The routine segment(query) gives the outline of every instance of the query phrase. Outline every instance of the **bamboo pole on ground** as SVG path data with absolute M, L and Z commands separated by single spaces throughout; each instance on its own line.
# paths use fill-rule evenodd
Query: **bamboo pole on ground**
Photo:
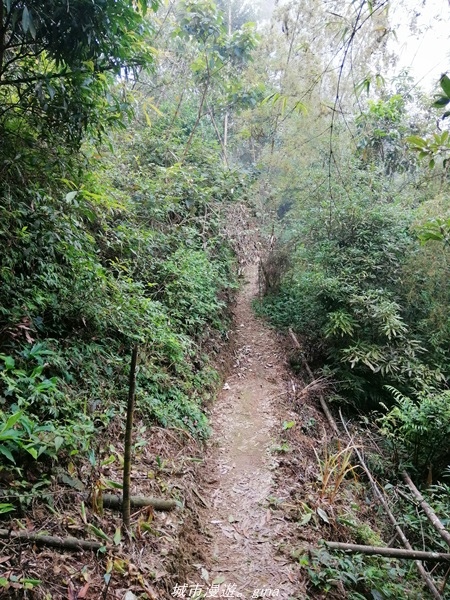
M 42 535 L 38 533 L 33 533 L 26 531 L 12 531 L 5 529 L 0 529 L 0 538 L 15 541 L 55 547 L 73 551 L 86 550 L 96 551 L 105 546 L 106 544 L 94 541 L 84 540 L 73 537 L 62 538 L 56 536 Z
M 428 518 L 433 526 L 438 532 L 442 538 L 450 547 L 450 534 L 439 519 L 436 514 L 432 508 L 425 500 L 422 495 L 413 482 L 405 470 L 402 474 L 403 479 L 419 503 Z
M 139 496 L 130 496 L 129 498 L 131 507 L 138 508 L 151 507 L 158 511 L 171 511 L 175 509 L 177 505 L 176 500 L 167 500 L 149 497 Z M 113 494 L 103 494 L 103 507 L 119 510 L 123 510 L 123 500 L 121 496 Z
M 424 560 L 436 562 L 450 561 L 450 553 L 444 553 L 421 551 L 394 548 L 363 545 L 337 542 L 331 541 L 325 541 L 325 543 L 330 549 L 340 550 L 351 553 L 360 553 L 370 555 L 379 555 L 392 558 L 397 558 L 413 560 Z

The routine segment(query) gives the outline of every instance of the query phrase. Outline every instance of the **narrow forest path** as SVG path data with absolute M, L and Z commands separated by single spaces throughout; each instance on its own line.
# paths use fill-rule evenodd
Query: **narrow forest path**
M 255 317 L 251 302 L 258 292 L 258 268 L 252 264 L 245 272 L 245 282 L 238 297 L 235 312 L 235 357 L 233 368 L 213 409 L 211 419 L 213 430 L 209 455 L 205 465 L 207 470 L 205 496 L 210 507 L 205 513 L 205 523 L 209 538 L 206 553 L 209 560 L 210 580 L 219 583 L 221 596 L 248 598 L 266 596 L 289 598 L 295 597 L 295 576 L 291 567 L 277 550 L 277 544 L 286 534 L 286 522 L 270 510 L 270 498 L 278 497 L 274 475 L 276 464 L 275 446 L 277 433 L 282 427 L 283 416 L 277 403 L 287 390 L 288 378 L 283 351 L 273 331 L 261 320 Z

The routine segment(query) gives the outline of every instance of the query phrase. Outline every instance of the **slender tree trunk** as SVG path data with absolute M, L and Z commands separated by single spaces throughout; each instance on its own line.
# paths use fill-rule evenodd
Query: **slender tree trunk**
M 125 437 L 124 461 L 123 480 L 123 505 L 122 509 L 123 519 L 123 525 L 126 532 L 130 535 L 131 530 L 130 525 L 130 487 L 131 465 L 131 456 L 132 434 L 134 412 L 135 400 L 136 376 L 136 368 L 137 360 L 138 346 L 136 343 L 133 348 L 131 362 L 129 380 L 129 388 Z
M 185 148 L 181 160 L 184 161 L 193 139 L 195 133 L 203 113 L 203 107 L 205 103 L 206 98 L 209 87 L 209 79 L 205 85 L 203 91 L 200 104 L 198 111 L 197 118 L 189 137 Z
M 225 141 L 226 140 L 222 139 L 222 138 L 215 119 L 214 114 L 211 108 L 210 108 L 209 112 L 213 126 L 222 149 L 223 159 L 225 166 L 227 167 L 229 166 L 227 157 Z
M 5 47 L 4 49 L 5 37 L 4 14 L 4 7 L 3 0 L 1 0 L 0 3 L 0 80 L 3 72 L 3 62 Z
M 228 137 L 229 115 L 228 109 L 226 109 L 223 126 L 224 131 L 223 138 L 223 144 L 224 164 L 228 167 L 227 151 Z M 229 0 L 228 7 L 228 36 L 231 36 L 232 30 L 232 0 Z
M 226 165 L 227 167 L 228 165 L 227 153 L 228 135 L 228 131 L 229 115 L 228 110 L 226 110 L 224 118 L 224 126 L 223 145 L 223 149 L 224 161 Z

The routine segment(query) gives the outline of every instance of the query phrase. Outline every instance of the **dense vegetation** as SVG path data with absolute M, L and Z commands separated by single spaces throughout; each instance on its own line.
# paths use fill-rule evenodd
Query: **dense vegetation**
M 236 256 L 223 228 L 227 209 L 242 198 L 251 201 L 274 245 L 262 265 L 266 295 L 255 308 L 280 330 L 292 328 L 301 340 L 310 366 L 330 381 L 333 401 L 377 428 L 395 468 L 408 465 L 419 482 L 437 483 L 427 492 L 447 516 L 450 419 L 450 292 L 449 285 L 450 217 L 448 204 L 450 143 L 449 128 L 450 78 L 443 76 L 433 99 L 420 92 L 406 72 L 390 80 L 381 76 L 388 68 L 389 15 L 383 10 L 384 2 L 280 2 L 269 25 L 261 25 L 261 36 L 248 21 L 255 16 L 250 4 L 219 2 L 221 10 L 209 0 L 168 3 L 121 0 L 46 2 L 0 0 L 0 320 L 0 487 L 30 491 L 48 483 L 56 465 L 89 458 L 93 462 L 112 424 L 122 425 L 131 347 L 139 342 L 137 411 L 146 422 L 182 429 L 203 440 L 209 432 L 204 406 L 220 384 L 213 360 L 229 326 L 228 304 L 237 285 Z M 397 583 L 406 573 L 396 564 L 389 569 L 384 561 L 336 558 L 322 551 L 306 565 L 313 587 L 329 592 L 330 581 L 344 575 L 354 598 L 414 597 L 414 592 Z M 407 525 L 418 541 L 425 525 L 405 509 Z M 0 512 L 16 510 L 10 493 Z M 361 587 L 368 565 L 372 567 L 370 582 Z
M 213 394 L 220 379 L 211 362 L 216 351 L 214 343 L 227 333 L 229 296 L 236 285 L 235 257 L 223 232 L 223 209 L 242 195 L 245 176 L 225 164 L 223 142 L 218 140 L 213 119 L 204 120 L 203 109 L 209 93 L 222 93 L 213 69 L 227 71 L 219 83 L 232 87 L 234 73 L 256 41 L 250 28 L 227 34 L 221 14 L 210 4 L 186 3 L 174 16 L 167 12 L 160 56 L 149 43 L 160 20 L 147 11 L 146 3 L 92 3 L 92 13 L 82 3 L 72 2 L 68 11 L 51 3 L 1 4 L 3 25 L 0 79 L 1 112 L 1 226 L 2 262 L 1 266 L 0 441 L 4 477 L 12 469 L 22 486 L 24 471 L 79 455 L 94 457 L 102 440 L 98 436 L 124 408 L 130 351 L 136 340 L 141 348 L 137 403 L 140 415 L 165 426 L 184 428 L 198 438 L 208 436 L 208 424 L 201 405 Z M 179 98 L 181 76 L 189 94 Z M 174 73 L 172 61 L 182 56 Z M 224 97 L 223 111 L 232 110 Z
M 281 73 L 271 95 L 257 110 L 243 116 L 242 128 L 247 146 L 257 150 L 266 187 L 263 201 L 275 221 L 276 246 L 263 265 L 266 289 L 264 303 L 256 307 L 283 331 L 292 328 L 302 340 L 308 362 L 333 382 L 335 402 L 350 406 L 376 420 L 394 445 L 401 461 L 405 461 L 422 477 L 441 476 L 450 461 L 450 450 L 444 442 L 450 430 L 448 379 L 450 375 L 448 259 L 448 208 L 444 202 L 448 183 L 448 123 L 442 107 L 448 103 L 450 79 L 442 77 L 436 102 L 416 89 L 413 80 L 403 73 L 390 83 L 366 74 L 372 59 L 365 52 L 375 53 L 371 19 L 363 20 L 364 34 L 348 44 L 359 44 L 351 66 L 345 60 L 345 49 L 328 37 L 312 49 L 305 24 L 296 22 L 296 7 L 280 7 L 280 18 L 289 23 L 289 33 L 265 42 L 270 48 L 270 65 Z M 323 66 L 321 92 L 313 82 L 320 62 L 334 49 L 342 59 L 337 76 Z M 309 30 L 317 27 L 321 14 L 309 13 Z M 357 28 L 361 14 L 349 8 L 348 16 Z M 261 78 L 261 63 L 255 60 L 251 75 Z M 441 132 L 435 131 L 435 120 L 441 116 Z M 313 72 L 304 71 L 305 60 Z M 294 44 L 300 50 L 289 53 Z

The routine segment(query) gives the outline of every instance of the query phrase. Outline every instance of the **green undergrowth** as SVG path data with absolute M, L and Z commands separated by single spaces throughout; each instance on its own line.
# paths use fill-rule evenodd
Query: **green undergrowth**
M 418 202 L 418 194 L 413 198 L 410 190 L 394 195 L 382 174 L 362 169 L 356 164 L 342 170 L 343 181 L 334 183 L 331 191 L 318 187 L 313 195 L 300 197 L 285 217 L 277 249 L 264 265 L 267 292 L 262 302 L 255 303 L 256 310 L 278 328 L 285 331 L 292 328 L 300 338 L 310 367 L 333 380 L 335 393 L 329 400 L 346 405 L 378 421 L 397 457 L 420 477 L 426 478 L 429 468 L 437 477 L 450 460 L 449 448 L 440 441 L 448 436 L 448 379 L 450 375 L 449 345 L 450 341 L 449 319 L 450 299 L 448 285 L 448 247 L 437 241 L 421 244 L 418 237 L 421 215 L 433 211 L 432 192 L 422 193 L 421 206 L 415 207 L 413 201 Z
M 352 600 L 364 600 L 368 598 L 372 600 L 420 600 L 425 597 L 425 593 L 417 579 L 413 565 L 393 559 L 386 559 L 355 554 L 350 556 L 342 552 L 330 551 L 324 546 L 311 552 L 309 557 L 304 556 L 299 559 L 302 566 L 307 572 L 311 587 L 327 594 L 331 598 L 343 598 L 342 593 L 345 588 L 345 598 Z
M 28 179 L 34 151 L 25 148 L 21 175 L 28 180 L 22 187 L 0 184 L 1 240 L 3 251 L 0 275 L 0 449 L 3 473 L 14 468 L 19 475 L 39 464 L 42 468 L 78 455 L 95 452 L 114 416 L 123 420 L 131 347 L 136 340 L 140 346 L 137 397 L 137 410 L 147 421 L 184 429 L 196 437 L 205 438 L 209 431 L 202 405 L 214 396 L 220 377 L 212 365 L 217 346 L 214 341 L 225 337 L 229 323 L 228 303 L 237 286 L 234 253 L 221 232 L 221 206 L 242 196 L 243 180 L 239 173 L 222 168 L 215 143 L 194 141 L 184 163 L 175 160 L 172 145 L 186 143 L 187 135 L 182 123 L 171 124 L 170 140 L 162 137 L 167 125 L 163 118 L 151 128 L 135 122 L 134 131 L 116 138 L 110 148 L 85 147 L 83 160 L 65 163 L 45 178 Z

